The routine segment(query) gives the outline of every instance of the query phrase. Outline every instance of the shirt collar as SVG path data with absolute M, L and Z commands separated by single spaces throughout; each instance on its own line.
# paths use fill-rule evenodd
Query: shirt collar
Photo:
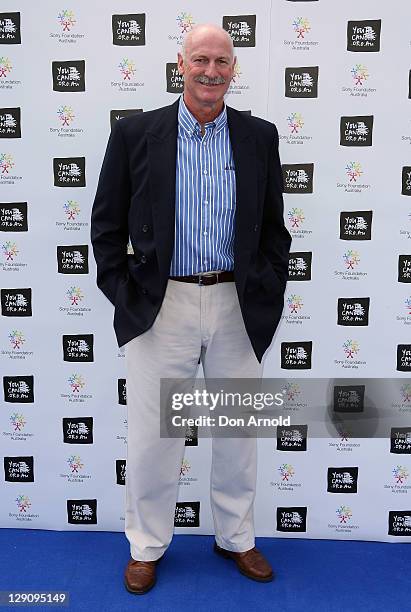
M 183 96 L 181 96 L 179 101 L 178 118 L 178 124 L 191 136 L 197 133 L 199 133 L 200 127 L 199 123 L 188 109 L 184 101 Z M 224 104 L 222 112 L 211 122 L 204 124 L 207 126 L 213 125 L 215 135 L 227 125 L 227 112 L 225 104 Z

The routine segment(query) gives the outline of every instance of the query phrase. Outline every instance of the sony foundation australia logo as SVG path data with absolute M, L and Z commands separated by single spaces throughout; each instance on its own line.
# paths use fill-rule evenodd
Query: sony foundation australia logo
M 250 90 L 250 85 L 245 82 L 244 81 L 243 73 L 242 73 L 240 64 L 237 59 L 237 61 L 234 67 L 234 73 L 229 87 L 227 92 L 227 96 L 232 95 L 242 95 L 245 91 Z
M 291 425 L 289 426 L 281 426 L 277 427 L 277 450 L 282 451 L 307 451 L 307 425 Z
M 306 164 L 282 164 L 282 170 L 284 189 L 284 193 L 291 194 L 308 194 L 313 193 L 313 181 L 314 165 L 313 163 Z
M 62 92 L 85 92 L 85 60 L 72 60 L 70 61 L 52 61 L 52 68 L 53 91 Z
M 28 231 L 27 206 L 27 202 L 14 202 L 10 203 L 0 203 L 0 231 L 7 232 L 24 232 Z
M 344 326 L 368 326 L 369 315 L 370 297 L 364 297 L 362 298 L 338 298 L 338 307 L 337 305 L 338 313 L 337 324 Z
M 59 312 L 66 314 L 68 316 L 83 316 L 86 314 L 91 312 L 91 308 L 88 307 L 82 304 L 85 296 L 81 288 L 77 286 L 71 285 L 67 290 L 65 294 L 65 306 L 59 306 Z
M 293 239 L 302 239 L 311 235 L 312 234 L 312 230 L 305 229 L 304 227 L 306 219 L 303 208 L 292 207 L 288 212 L 288 222 L 289 230 L 291 234 Z
M 61 44 L 68 45 L 72 45 L 85 38 L 85 34 L 78 31 L 78 21 L 74 12 L 70 9 L 63 9 L 58 12 L 55 19 L 57 29 L 49 33 L 49 37 Z
M 65 274 L 88 274 L 89 269 L 88 266 L 88 245 L 73 245 L 71 246 L 57 246 L 57 251 L 58 273 Z
M 384 489 L 394 494 L 408 494 L 411 485 L 407 484 L 408 479 L 410 475 L 408 467 L 400 465 L 396 465 L 392 470 L 391 477 L 391 482 L 384 484 Z
M 73 418 L 63 418 L 62 422 L 63 428 L 63 442 L 70 444 L 93 444 L 93 417 L 77 417 Z
M 28 350 L 24 350 L 26 342 L 26 338 L 24 334 L 21 330 L 16 329 L 12 329 L 7 335 L 8 339 L 8 346 L 9 350 L 1 350 L 0 354 L 11 359 L 24 360 L 28 357 L 33 357 L 33 351 Z
M 373 127 L 374 117 L 372 116 L 342 116 L 340 120 L 340 146 L 372 146 Z
M 329 467 L 327 473 L 327 492 L 332 493 L 357 493 L 358 475 L 358 467 Z
M 20 107 L 15 107 L 11 108 L 0 108 L 0 138 L 21 138 L 21 111 Z
M 61 209 L 62 214 L 65 216 L 66 220 L 64 221 L 56 221 L 56 226 L 67 231 L 78 231 L 83 228 L 87 228 L 89 224 L 88 222 L 83 222 L 78 220 L 81 212 L 81 208 L 79 202 L 75 200 L 69 199 L 62 204 Z
M 380 52 L 381 20 L 365 20 L 363 21 L 348 21 L 347 26 L 347 50 L 353 52 Z
M 303 145 L 308 141 L 312 141 L 313 137 L 302 133 L 304 130 L 305 123 L 303 115 L 299 112 L 292 112 L 286 117 L 287 129 L 287 134 L 279 134 L 279 139 L 287 144 L 292 144 Z
M 371 185 L 364 182 L 363 175 L 364 175 L 364 171 L 360 162 L 356 161 L 349 161 L 345 167 L 345 179 L 341 182 L 337 182 L 337 188 L 342 189 L 347 193 L 361 193 L 366 190 L 370 189 Z
M 306 409 L 308 405 L 304 398 L 304 394 L 303 394 L 299 383 L 293 382 L 287 382 L 284 388 L 284 397 L 283 410 L 291 412 L 297 412 L 301 409 Z
M 292 324 L 301 325 L 306 321 L 310 321 L 312 316 L 305 314 L 304 301 L 302 296 L 296 293 L 292 293 L 286 296 L 284 313 L 281 318 L 288 324 Z
M 356 97 L 367 98 L 370 94 L 374 94 L 376 92 L 376 88 L 365 86 L 370 76 L 369 69 L 363 64 L 357 63 L 352 66 L 349 73 L 351 78 L 350 85 L 343 86 L 341 92 L 351 97 Z M 348 73 L 347 75 L 347 82 L 348 80 Z
M 4 401 L 11 403 L 34 403 L 34 378 L 31 374 L 30 376 L 4 376 L 3 381 Z
M 293 369 L 297 370 L 302 369 L 311 369 L 312 347 L 312 341 L 304 341 L 300 342 L 281 342 L 281 369 Z
M 397 536 L 411 536 L 411 510 L 408 511 L 404 510 L 398 510 L 396 511 L 389 511 L 388 524 L 388 535 Z
M 359 241 L 371 240 L 371 235 L 373 211 L 344 211 L 340 213 L 340 239 L 350 241 L 352 240 Z
M 407 427 L 392 427 L 390 437 L 390 452 L 396 454 L 411 454 L 411 426 Z
M 236 16 L 223 16 L 222 26 L 230 35 L 233 41 L 234 47 L 256 47 L 256 15 L 238 15 Z
M 279 491 L 284 491 L 293 492 L 297 489 L 301 489 L 302 483 L 295 480 L 296 475 L 294 466 L 288 463 L 284 463 L 279 466 L 278 471 L 278 477 L 276 480 L 269 482 L 270 486 L 275 487 Z
M 411 325 L 411 295 L 410 295 L 405 298 L 405 299 L 403 303 L 403 307 L 405 311 L 405 314 L 396 316 L 396 321 L 400 322 L 405 325 Z
M 85 166 L 85 157 L 69 157 L 67 158 L 53 158 L 54 187 L 86 187 Z
M 83 334 L 81 335 L 63 335 L 62 339 L 63 345 L 63 360 L 70 362 L 94 362 L 93 347 L 93 343 L 94 341 L 93 334 Z
M 0 44 L 21 44 L 20 14 L 20 12 L 0 12 Z
M 310 67 L 287 67 L 285 70 L 285 97 L 292 98 L 318 98 L 318 82 L 319 66 L 312 66 Z
M 401 194 L 407 196 L 411 196 L 411 166 L 404 166 L 402 169 L 402 185 Z
M 20 289 L 1 289 L 0 295 L 1 303 L 1 312 L 2 316 L 32 316 L 32 299 L 31 288 L 22 288 Z
M 67 502 L 67 520 L 68 524 L 97 524 L 97 499 L 78 499 L 74 500 L 70 499 Z
M 190 486 L 194 483 L 198 482 L 198 478 L 190 476 L 191 470 L 191 465 L 189 461 L 185 458 L 184 458 L 181 465 L 180 470 L 179 486 L 186 486 L 184 487 Z
M 92 394 L 86 393 L 86 383 L 85 379 L 83 375 L 77 372 L 70 375 L 66 381 L 66 393 L 61 393 L 60 396 L 63 399 L 71 403 L 85 403 L 87 400 L 92 398 Z
M 276 516 L 276 530 L 280 532 L 306 532 L 307 530 L 306 524 L 307 516 L 307 507 L 277 507 Z
M 49 130 L 50 132 L 58 137 L 70 138 L 74 138 L 80 134 L 84 134 L 84 129 L 77 127 L 72 127 L 73 124 L 76 118 L 76 116 L 72 107 L 66 104 L 58 107 L 55 117 L 60 127 L 50 127 Z
M 123 57 L 120 62 L 117 66 L 117 73 L 120 79 L 119 81 L 113 80 L 111 82 L 111 87 L 119 92 L 132 92 L 137 91 L 138 87 L 144 87 L 144 82 L 136 80 L 135 76 L 137 71 L 134 60 L 128 57 Z
M 183 11 L 177 15 L 175 22 L 175 28 L 173 33 L 168 34 L 168 40 L 175 41 L 178 46 L 182 45 L 186 34 L 194 27 L 195 23 L 194 19 L 191 13 L 185 12 Z
M 192 502 L 177 502 L 175 510 L 174 525 L 176 527 L 200 527 L 200 501 L 194 501 Z
M 293 252 L 289 254 L 288 276 L 290 281 L 307 281 L 311 280 L 312 252 Z
M 5 482 L 34 482 L 34 460 L 33 456 L 19 456 L 7 457 L 4 457 L 4 464 Z
M 13 170 L 16 164 L 14 158 L 12 154 L 8 152 L 0 152 L 0 185 L 14 185 L 22 180 L 22 176 L 15 174 L 13 174 Z
M 117 14 L 112 15 L 112 27 L 113 45 L 124 46 L 141 46 L 145 45 L 145 31 L 146 13 L 141 14 L 125 14 L 121 15 Z
M 64 479 L 67 483 L 76 483 L 81 484 L 85 483 L 91 479 L 91 474 L 84 471 L 85 465 L 80 455 L 73 455 L 68 456 L 66 462 L 68 469 L 67 471 L 63 471 L 60 474 L 60 478 Z
M 30 512 L 30 510 L 32 503 L 28 496 L 23 494 L 19 494 L 14 500 L 16 505 L 16 512 L 9 512 L 8 514 L 10 518 L 14 518 L 18 522 L 32 522 L 34 518 L 35 520 L 41 516 L 36 513 Z
M 336 522 L 332 522 L 328 523 L 328 529 L 330 529 L 337 533 L 349 534 L 358 529 L 359 529 L 359 525 L 355 524 L 353 521 L 353 513 L 350 507 L 344 504 L 336 508 L 335 514 Z
M 357 250 L 350 248 L 345 251 L 341 259 L 341 265 L 342 269 L 334 270 L 334 277 L 340 280 L 347 281 L 356 281 L 363 279 L 367 277 L 368 273 L 359 269 L 361 260 L 360 254 Z
M 334 364 L 344 369 L 352 369 L 357 370 L 361 367 L 365 366 L 367 362 L 359 359 L 360 349 L 360 344 L 357 340 L 349 338 L 342 343 L 341 348 L 341 353 L 344 359 L 335 359 Z
M 19 247 L 17 243 L 10 240 L 5 240 L 1 245 L 1 253 L 2 255 L 0 263 L 0 268 L 5 272 L 18 272 L 27 267 L 27 263 L 20 261 L 21 257 Z
M 284 46 L 294 51 L 308 51 L 311 49 L 319 46 L 319 41 L 311 39 L 311 30 L 312 28 L 310 20 L 306 17 L 302 16 L 297 16 L 291 22 L 291 29 L 293 33 L 293 37 L 284 40 Z
M 25 442 L 33 437 L 34 434 L 28 431 L 24 431 L 26 423 L 25 419 L 24 414 L 15 412 L 10 415 L 9 419 L 10 427 L 11 431 L 3 431 L 2 434 L 5 438 L 14 442 Z
M 0 55 L 0 90 L 7 90 L 11 91 L 18 87 L 22 84 L 21 80 L 8 78 L 13 70 L 13 66 L 10 58 L 4 55 Z

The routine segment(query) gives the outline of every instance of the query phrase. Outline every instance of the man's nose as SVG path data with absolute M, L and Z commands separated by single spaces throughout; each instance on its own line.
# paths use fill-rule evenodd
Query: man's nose
M 218 76 L 217 70 L 216 69 L 216 65 L 214 61 L 209 61 L 211 62 L 208 62 L 206 67 L 205 74 L 207 77 L 212 78 Z

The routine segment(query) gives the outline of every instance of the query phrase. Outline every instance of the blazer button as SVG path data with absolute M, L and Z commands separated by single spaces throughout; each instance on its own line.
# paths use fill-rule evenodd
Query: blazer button
M 142 231 L 145 233 L 147 233 L 149 229 L 149 226 L 146 224 L 145 223 L 142 227 Z
M 257 223 L 254 227 L 254 232 L 257 232 L 258 228 L 258 227 Z
M 140 262 L 144 264 L 145 262 L 146 264 L 147 259 L 145 255 L 142 255 L 140 259 Z
M 148 292 L 146 288 L 142 288 L 142 290 L 141 288 L 142 294 L 146 295 Z

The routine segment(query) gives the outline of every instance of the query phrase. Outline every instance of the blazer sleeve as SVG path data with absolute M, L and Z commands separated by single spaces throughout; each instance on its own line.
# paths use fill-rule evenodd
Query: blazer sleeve
M 108 142 L 102 165 L 91 215 L 91 240 L 97 267 L 97 285 L 114 305 L 119 280 L 126 275 L 128 269 L 127 264 L 127 246 L 129 238 L 128 223 L 128 215 L 131 191 L 130 182 L 129 163 L 125 140 L 119 120 L 113 126 Z
M 291 237 L 285 226 L 284 221 L 283 185 L 282 170 L 280 161 L 278 147 L 279 141 L 277 129 L 274 125 L 274 136 L 269 154 L 269 164 L 267 185 L 264 206 L 260 240 L 260 248 L 271 263 L 284 289 L 288 278 L 288 265 L 289 253 L 291 242 Z

